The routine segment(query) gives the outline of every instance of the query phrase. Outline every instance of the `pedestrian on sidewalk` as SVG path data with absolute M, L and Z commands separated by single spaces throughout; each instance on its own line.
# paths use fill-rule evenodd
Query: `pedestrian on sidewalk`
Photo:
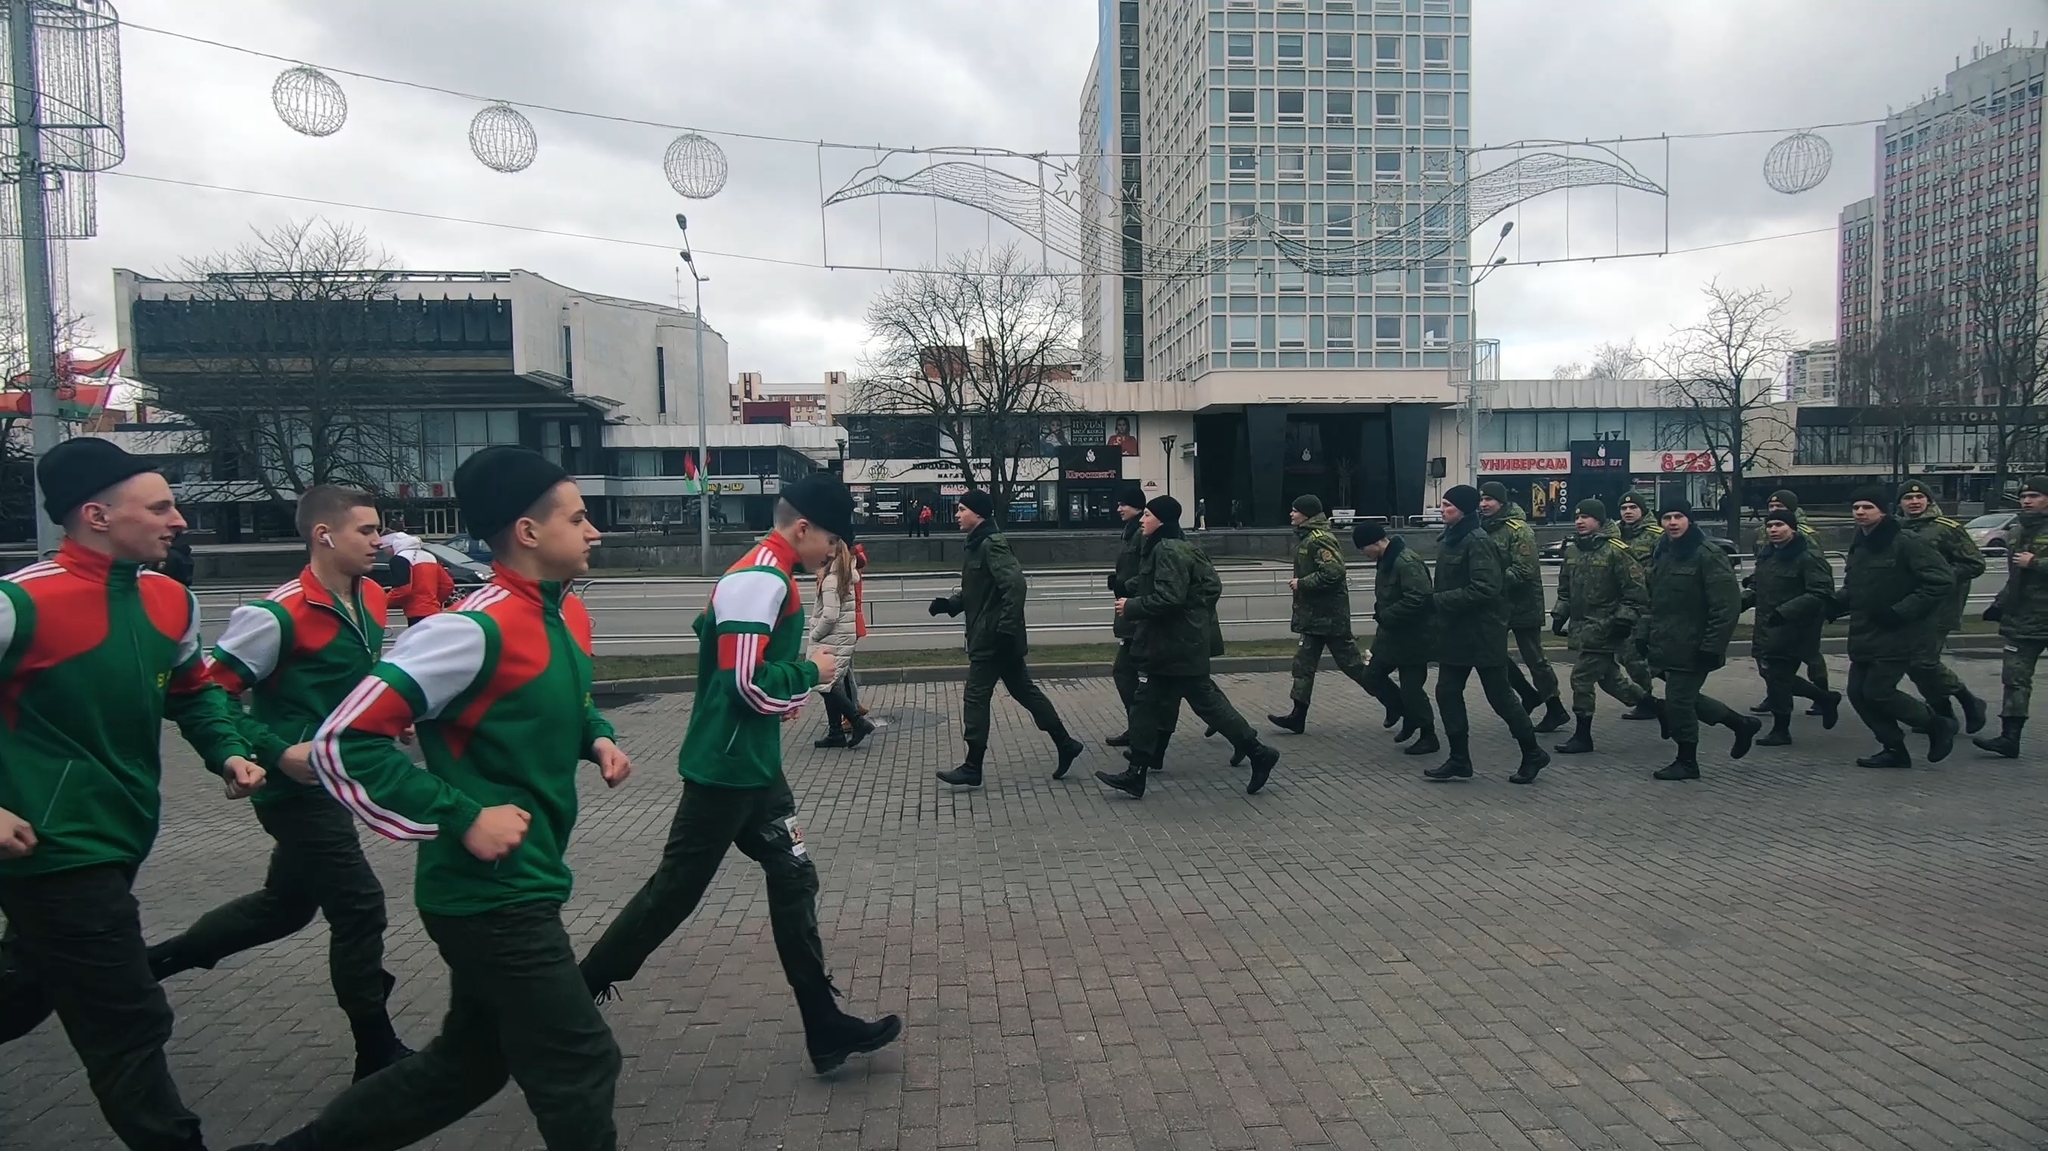
M 961 495 L 957 508 L 958 525 L 965 534 L 961 588 L 953 595 L 934 598 L 929 606 L 930 616 L 966 614 L 965 642 L 970 664 L 963 698 L 966 754 L 960 766 L 936 773 L 941 782 L 956 786 L 979 786 L 982 782 L 994 686 L 999 680 L 1014 699 L 1032 715 L 1037 727 L 1051 737 L 1058 762 L 1052 778 L 1063 779 L 1085 747 L 1071 736 L 1050 700 L 1032 679 L 1027 663 L 1026 577 L 994 519 L 993 501 L 987 492 L 976 489 Z
M 427 551 L 419 537 L 403 531 L 393 531 L 382 536 L 382 546 L 390 549 L 395 561 L 404 560 L 407 570 L 407 578 L 403 585 L 392 589 L 391 599 L 402 611 L 410 626 L 446 609 L 454 597 L 455 588 L 452 576 L 438 558 Z
M 1373 619 L 1375 626 L 1366 673 L 1368 688 L 1386 709 L 1388 723 L 1400 723 L 1396 744 L 1419 735 L 1403 752 L 1412 755 L 1433 754 L 1441 750 L 1425 686 L 1433 642 L 1432 619 L 1434 593 L 1428 566 L 1400 536 L 1390 536 L 1381 523 L 1365 521 L 1353 530 L 1354 545 L 1376 566 Z
M 110 1128 L 123 1144 L 138 1151 L 203 1148 L 200 1121 L 183 1103 L 164 1057 L 175 1019 L 150 968 L 132 881 L 154 844 L 160 823 L 162 724 L 169 717 L 234 800 L 253 794 L 266 779 L 237 723 L 235 702 L 204 674 L 198 604 L 189 588 L 155 570 L 184 524 L 168 482 L 146 461 L 103 439 L 79 437 L 61 443 L 36 463 L 44 510 L 65 534 L 58 554 L 0 579 L 0 689 L 9 703 L 0 727 L 0 910 L 8 919 L 0 963 L 0 1040 L 14 1039 L 56 1012 Z M 71 1137 L 50 1136 L 42 1145 L 72 1145 Z
M 854 569 L 859 576 L 854 583 L 853 614 L 856 644 L 865 639 L 868 633 L 868 624 L 864 604 L 864 579 L 869 561 L 864 545 L 855 542 L 851 550 L 854 560 Z M 869 715 L 867 706 L 860 702 L 857 676 L 852 668 L 845 675 L 846 698 L 853 708 L 853 714 L 862 717 Z M 852 725 L 850 720 L 841 723 L 841 729 L 850 734 Z
M 423 1050 L 356 1083 L 331 1101 L 312 1122 L 267 1147 L 285 1151 L 407 1147 L 453 1124 L 517 1081 L 547 1151 L 612 1151 L 618 1146 L 613 1105 L 621 1054 L 577 967 L 561 911 L 573 884 L 564 856 L 578 813 L 578 760 L 594 761 L 608 787 L 625 783 L 632 765 L 591 700 L 591 619 L 567 584 L 587 570 L 591 546 L 599 539 L 576 484 L 562 469 L 529 449 L 499 445 L 472 454 L 453 481 L 464 520 L 493 550 L 495 576 L 451 610 L 411 627 L 315 733 L 310 761 L 321 785 L 373 830 L 391 839 L 418 842 L 414 889 L 422 924 L 450 970 L 450 1004 L 439 1035 Z M 415 726 L 427 766 L 416 767 L 397 739 Z
M 1932 545 L 1950 567 L 1956 589 L 1929 630 L 1926 643 L 1909 670 L 1909 676 L 1932 711 L 1956 719 L 1955 704 L 1961 705 L 1965 732 L 1978 733 L 1987 721 L 1988 705 L 1968 689 L 1944 657 L 1950 636 L 1959 629 L 1974 580 L 1984 573 L 1987 566 L 1979 548 L 1959 521 L 1943 515 L 1926 482 L 1909 479 L 1899 490 L 1900 525 Z
M 1790 745 L 1789 723 L 1793 697 L 1812 700 L 1820 709 L 1823 728 L 1832 730 L 1838 719 L 1841 696 L 1797 675 L 1802 663 L 1812 661 L 1821 644 L 1823 625 L 1832 609 L 1835 587 L 1832 566 L 1811 538 L 1799 532 L 1794 514 L 1783 508 L 1766 513 L 1767 543 L 1755 553 L 1755 570 L 1747 580 L 1750 587 L 1745 606 L 1754 608 L 1752 647 L 1765 676 L 1773 728 L 1756 742 L 1764 746 Z
M 1527 710 L 1520 705 L 1507 676 L 1508 608 L 1501 560 L 1479 517 L 1480 492 L 1469 485 L 1456 485 L 1445 492 L 1439 508 L 1447 526 L 1439 538 L 1439 552 L 1434 573 L 1433 603 L 1436 611 L 1438 676 L 1436 695 L 1451 753 L 1444 763 L 1423 773 L 1433 782 L 1472 777 L 1465 692 L 1467 683 L 1476 670 L 1489 705 L 1508 727 L 1521 750 L 1521 761 L 1510 782 L 1532 785 L 1551 757 L 1538 746 Z
M 1297 535 L 1293 577 L 1288 584 L 1292 593 L 1290 628 L 1301 636 L 1291 667 L 1291 711 L 1285 715 L 1268 715 L 1269 722 L 1281 729 L 1297 734 L 1303 733 L 1322 653 L 1327 648 L 1340 671 L 1370 693 L 1365 674 L 1365 663 L 1354 638 L 1348 589 L 1347 571 L 1320 499 L 1310 493 L 1295 498 L 1289 516 Z
M 1133 620 L 1133 657 L 1142 671 L 1135 702 L 1128 714 L 1130 736 L 1129 767 L 1121 773 L 1096 772 L 1099 781 L 1142 799 L 1148 772 L 1155 768 L 1183 700 L 1229 741 L 1240 757 L 1252 761 L 1247 794 L 1257 794 L 1265 785 L 1280 755 L 1264 743 L 1210 677 L 1210 660 L 1225 650 L 1215 610 L 1222 583 L 1206 553 L 1184 538 L 1180 522 L 1183 509 L 1175 498 L 1163 495 L 1147 503 L 1140 520 L 1144 541 L 1139 569 L 1116 608 L 1118 615 Z
M 817 612 L 810 625 L 810 642 L 828 648 L 834 656 L 834 669 L 829 681 L 820 683 L 817 688 L 827 712 L 827 735 L 813 742 L 816 748 L 854 748 L 874 732 L 874 724 L 858 714 L 848 689 L 856 651 L 857 590 L 861 579 L 850 549 L 843 538 L 837 542 L 815 577 Z
M 1665 500 L 1659 516 L 1665 536 L 1656 548 L 1648 575 L 1649 612 L 1636 640 L 1654 673 L 1667 682 L 1662 707 L 1668 737 L 1678 745 L 1674 761 L 1652 774 L 1660 781 L 1699 779 L 1697 747 L 1701 722 L 1727 727 L 1735 734 L 1730 759 L 1740 760 L 1747 754 L 1762 723 L 1729 707 L 1701 691 L 1709 674 L 1725 665 L 1726 652 L 1741 613 L 1741 588 L 1730 560 L 1720 548 L 1710 544 L 1693 519 L 1691 504 L 1680 495 Z
M 1533 532 L 1520 505 L 1510 502 L 1506 487 L 1496 481 L 1482 484 L 1480 510 L 1487 532 L 1501 558 L 1509 631 L 1516 652 L 1528 669 L 1526 678 L 1512 656 L 1505 665 L 1510 683 L 1526 712 L 1545 711 L 1533 728 L 1540 735 L 1561 730 L 1571 717 L 1560 700 L 1558 678 L 1543 649 L 1544 593 L 1541 568 Z
M 817 1073 L 832 1071 L 853 1054 L 876 1051 L 899 1036 L 902 1021 L 894 1014 L 869 1022 L 841 1012 L 824 960 L 817 918 L 818 876 L 798 819 L 798 807 L 783 771 L 780 724 L 799 710 L 810 690 L 835 678 L 836 659 L 828 646 L 804 655 L 805 611 L 793 579 L 797 567 L 814 568 L 853 535 L 851 494 L 836 478 L 817 473 L 786 487 L 775 509 L 775 528 L 721 577 L 694 628 L 700 640 L 698 692 L 679 755 L 684 788 L 658 868 L 609 926 L 581 964 L 586 986 L 602 1001 L 616 984 L 637 976 L 646 960 L 696 909 L 731 847 L 735 847 L 762 867 L 778 957 L 802 1014 L 808 1054 Z
M 2020 493 L 2021 509 L 2006 541 L 2008 576 L 2006 584 L 1983 614 L 1984 620 L 1997 624 L 2004 643 L 2001 670 L 2001 728 L 1998 737 L 1972 739 L 1979 749 L 2008 758 L 2018 758 L 2022 732 L 2028 718 L 2035 670 L 2043 650 L 2048 650 L 2048 475 L 2034 475 L 2023 482 Z
M 1618 514 L 1618 535 L 1647 577 L 1655 547 L 1663 538 L 1663 531 L 1657 522 L 1651 497 L 1642 491 L 1632 490 L 1620 498 Z M 1656 720 L 1658 715 L 1654 699 L 1654 681 L 1646 661 L 1640 654 L 1632 637 L 1626 637 L 1621 641 L 1618 655 L 1630 680 L 1643 691 L 1644 701 L 1622 715 L 1622 719 L 1632 721 Z
M 1900 770 L 1913 766 L 1900 725 L 1928 735 L 1930 764 L 1948 757 L 1959 725 L 1897 687 L 1931 646 L 1955 587 L 1952 569 L 1931 544 L 1905 529 L 1887 510 L 1892 502 L 1880 487 L 1857 491 L 1850 506 L 1859 529 L 1850 547 L 1835 614 L 1849 617 L 1848 653 L 1850 664 L 1847 699 L 1881 744 L 1878 753 L 1857 759 L 1859 767 Z
M 286 769 L 308 773 L 312 733 L 367 677 L 382 652 L 387 611 L 386 591 L 368 577 L 380 553 L 376 497 L 368 491 L 318 484 L 300 496 L 295 521 L 310 550 L 308 564 L 299 576 L 260 600 L 235 608 L 207 666 L 210 677 L 235 699 L 248 694 L 253 705 L 242 726 L 258 763 L 267 769 L 266 785 L 252 797 L 253 813 L 275 843 L 262 887 L 205 913 L 186 931 L 149 948 L 151 973 L 160 981 L 192 968 L 211 969 L 227 957 L 292 936 L 321 915 L 328 921 L 329 980 L 354 1036 L 356 1081 L 412 1053 L 395 1034 L 386 1003 L 396 981 L 384 968 L 385 893 L 359 842 L 353 814 L 320 786 L 296 782 Z
M 1552 615 L 1552 631 L 1567 638 L 1575 657 L 1570 679 L 1575 733 L 1554 749 L 1564 755 L 1593 752 L 1592 724 L 1596 713 L 1596 687 L 1631 708 L 1647 706 L 1650 695 L 1622 670 L 1620 652 L 1633 649 L 1636 627 L 1650 605 L 1646 577 L 1634 554 L 1608 519 L 1604 501 L 1589 498 L 1576 505 L 1576 535 L 1565 550 L 1558 581 L 1558 596 Z

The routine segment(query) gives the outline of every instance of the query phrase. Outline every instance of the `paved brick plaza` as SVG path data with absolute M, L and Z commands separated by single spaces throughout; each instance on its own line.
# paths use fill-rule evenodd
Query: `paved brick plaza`
M 856 753 L 812 751 L 817 717 L 806 714 L 791 771 L 823 871 L 826 952 L 854 1010 L 904 1012 L 906 1040 L 823 1081 L 808 1072 L 797 1013 L 777 967 L 759 875 L 736 851 L 698 916 L 607 1012 L 627 1057 L 617 1107 L 624 1145 L 636 1148 L 1636 1148 L 2044 1148 L 2048 1133 L 2048 770 L 1963 750 L 1940 768 L 1873 774 L 1848 763 L 1871 746 L 1851 717 L 1832 734 L 1802 720 L 1798 745 L 1727 765 L 1725 732 L 1709 729 L 1700 784 L 1654 784 L 1646 774 L 1669 758 L 1652 725 L 1602 722 L 1600 755 L 1557 764 L 1533 790 L 1507 786 L 1511 744 L 1489 719 L 1474 744 L 1482 778 L 1465 785 L 1426 785 L 1349 682 L 1326 672 L 1307 736 L 1275 738 L 1286 755 L 1266 794 L 1247 798 L 1220 742 L 1187 739 L 1142 804 L 1105 793 L 1088 773 L 1112 763 L 1097 741 L 1121 726 L 1108 680 L 1049 684 L 1070 724 L 1099 747 L 1059 784 L 1041 738 L 1002 697 L 986 789 L 945 794 L 930 773 L 956 761 L 958 685 L 875 686 L 864 694 L 890 727 Z M 285 1131 L 345 1085 L 352 1051 L 326 985 L 324 929 L 173 981 L 173 1067 L 217 1147 Z M 588 774 L 570 929 L 587 943 L 652 868 L 680 785 L 672 770 L 688 698 L 662 696 L 612 709 L 640 773 L 618 794 Z M 243 805 L 224 802 L 181 750 L 172 769 L 165 834 L 139 885 L 152 938 L 259 881 L 268 844 Z M 113 1147 L 54 1023 L 0 1052 L 0 1148 L 10 1151 Z M 389 954 L 401 1032 L 418 1045 L 433 1035 L 446 992 L 441 966 L 410 905 L 410 850 L 376 840 L 371 852 L 393 896 Z M 540 1146 L 515 1089 L 429 1146 L 490 1149 Z M 1284 703 L 1284 674 L 1227 679 L 1248 716 Z M 1761 695 L 1747 668 L 1730 668 L 1711 689 L 1743 707 Z M 1996 663 L 1973 659 L 1964 676 L 1995 698 Z

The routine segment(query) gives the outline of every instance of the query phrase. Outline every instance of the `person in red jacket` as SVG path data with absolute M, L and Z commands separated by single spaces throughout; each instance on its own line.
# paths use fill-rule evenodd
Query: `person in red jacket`
M 301 746 L 375 665 L 382 650 L 388 609 L 385 590 L 368 577 L 380 551 L 376 498 L 367 491 L 320 484 L 300 495 L 296 523 L 311 552 L 304 572 L 263 599 L 235 609 L 208 665 L 209 675 L 234 697 L 251 693 L 254 708 L 243 726 L 259 763 L 273 772 L 252 802 L 259 822 L 276 842 L 263 887 L 207 912 L 185 932 L 150 947 L 151 968 L 159 981 L 192 968 L 212 968 L 225 957 L 292 936 L 323 914 L 329 926 L 329 973 L 337 1001 L 350 1023 L 356 1050 L 354 1077 L 358 1080 L 411 1053 L 394 1032 L 385 1002 L 396 982 L 382 967 L 387 920 L 383 888 L 360 846 L 352 813 L 319 787 L 299 784 L 279 770 L 294 744 Z
M 0 1008 L 9 1038 L 55 1009 L 111 1129 L 129 1149 L 203 1149 L 199 1119 L 182 1103 L 164 1054 L 174 1015 L 150 968 L 132 882 L 157 836 L 161 809 L 161 725 L 169 717 L 235 799 L 253 794 L 265 781 L 240 727 L 234 702 L 206 676 L 199 641 L 199 611 L 191 590 L 147 567 L 163 560 L 183 522 L 168 483 L 146 462 L 103 440 L 80 436 L 55 447 L 36 466 L 45 509 L 66 533 L 60 553 L 0 580 L 0 814 L 0 896 L 8 924 Z
M 452 577 L 443 564 L 423 548 L 418 537 L 402 532 L 393 532 L 381 537 L 383 546 L 391 548 L 395 558 L 403 558 L 409 565 L 408 583 L 393 589 L 392 601 L 400 607 L 410 625 L 443 611 L 453 598 L 455 589 Z

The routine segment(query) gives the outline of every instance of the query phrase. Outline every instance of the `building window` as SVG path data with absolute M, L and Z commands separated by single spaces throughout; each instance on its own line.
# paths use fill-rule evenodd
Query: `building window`
M 1373 274 L 1373 290 L 1376 294 L 1398 296 L 1403 292 L 1405 285 L 1405 274 L 1399 269 L 1382 269 Z
M 1254 37 L 1252 33 L 1228 33 L 1227 38 L 1227 59 L 1229 63 L 1250 65 L 1254 62 Z
M 1403 177 L 1403 154 L 1398 151 L 1382 151 L 1375 154 L 1374 161 L 1374 177 L 1376 181 L 1400 181 Z
M 1354 104 L 1355 94 L 1347 91 L 1331 91 L 1326 94 L 1326 111 L 1325 120 L 1328 125 L 1337 126 L 1354 124 Z
M 1305 150 L 1298 146 L 1282 146 L 1278 152 L 1278 167 L 1279 177 L 1284 180 L 1301 180 L 1305 178 Z
M 1374 121 L 1376 125 L 1391 126 L 1398 126 L 1401 122 L 1400 102 L 1402 94 L 1395 92 L 1380 92 L 1374 94 Z
M 1280 123 L 1305 123 L 1305 96 L 1301 90 L 1282 90 L 1277 93 L 1277 103 L 1278 119 Z
M 1423 290 L 1427 293 L 1448 293 L 1450 280 L 1450 269 L 1447 263 L 1439 261 L 1432 261 L 1423 266 Z
M 1231 203 L 1229 209 L 1230 235 L 1235 236 L 1250 236 L 1256 234 L 1256 207 L 1250 203 Z
M 1256 261 L 1246 260 L 1235 260 L 1230 263 L 1228 271 L 1228 290 L 1234 294 L 1255 294 L 1258 289 L 1258 265 Z
M 1423 344 L 1426 347 L 1442 347 L 1448 345 L 1450 317 L 1441 315 L 1423 316 L 1422 326 Z
M 665 350 L 657 344 L 655 352 L 657 414 L 666 414 L 668 410 L 665 367 Z
M 1325 158 L 1326 180 L 1334 182 L 1349 182 L 1355 177 L 1355 153 L 1345 150 L 1328 152 Z
M 567 325 L 563 325 L 561 329 L 561 344 L 565 378 L 573 383 L 572 329 Z
M 1450 41 L 1448 37 L 1425 37 L 1423 41 L 1423 67 L 1428 70 L 1448 70 L 1450 66 Z
M 1438 182 L 1448 181 L 1450 175 L 1451 153 L 1444 151 L 1431 151 L 1424 154 L 1423 174 L 1425 181 Z
M 1355 235 L 1354 226 L 1354 209 L 1351 205 L 1331 204 L 1327 210 L 1326 235 L 1332 239 L 1350 239 Z
M 1257 149 L 1255 145 L 1231 145 L 1229 149 L 1228 170 L 1233 177 L 1255 178 L 1257 170 Z
M 1375 37 L 1375 66 L 1384 69 L 1399 69 L 1402 65 L 1402 37 L 1382 35 Z
M 1278 206 L 1278 230 L 1282 235 L 1299 237 L 1306 234 L 1305 204 L 1297 203 L 1283 203 Z
M 1374 229 L 1376 233 L 1384 233 L 1398 230 L 1402 224 L 1402 207 L 1398 204 L 1385 203 L 1374 206 Z
M 1297 33 L 1284 33 L 1277 36 L 1276 43 L 1278 62 L 1283 67 L 1288 66 L 1301 67 L 1304 59 L 1304 37 Z
M 1402 318 L 1398 316 L 1375 316 L 1374 321 L 1374 343 L 1376 348 L 1387 349 L 1399 349 L 1402 344 Z
M 1306 346 L 1306 317 L 1299 315 L 1278 316 L 1277 330 L 1278 344 L 1279 348 L 1302 348 Z
M 1233 89 L 1228 92 L 1227 99 L 1228 123 L 1253 123 L 1256 119 L 1256 94 L 1253 90 Z
M 1327 317 L 1327 326 L 1326 347 L 1333 349 L 1348 349 L 1353 347 L 1354 317 L 1348 315 Z
M 1325 41 L 1325 67 L 1333 69 L 1350 69 L 1354 66 L 1353 49 L 1353 39 L 1349 34 L 1327 34 Z
M 1298 269 L 1280 271 L 1276 276 L 1278 291 L 1284 294 L 1300 294 L 1306 291 L 1306 273 Z
M 1257 345 L 1258 318 L 1254 316 L 1231 316 L 1229 320 L 1229 344 L 1232 349 L 1255 349 Z
M 1451 96 L 1446 93 L 1429 93 L 1424 95 L 1423 121 L 1426 126 L 1448 126 L 1451 122 Z

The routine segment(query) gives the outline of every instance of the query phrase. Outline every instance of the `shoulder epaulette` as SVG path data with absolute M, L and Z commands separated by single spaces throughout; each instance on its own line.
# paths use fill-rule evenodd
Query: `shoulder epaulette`
M 1520 527 L 1525 525 L 1525 521 L 1511 517 L 1504 521 L 1503 526 L 1514 528 Z
M 1959 528 L 1963 525 L 1957 520 L 1945 516 L 1941 517 L 1937 517 L 1937 522 L 1944 526 L 1954 528 Z

